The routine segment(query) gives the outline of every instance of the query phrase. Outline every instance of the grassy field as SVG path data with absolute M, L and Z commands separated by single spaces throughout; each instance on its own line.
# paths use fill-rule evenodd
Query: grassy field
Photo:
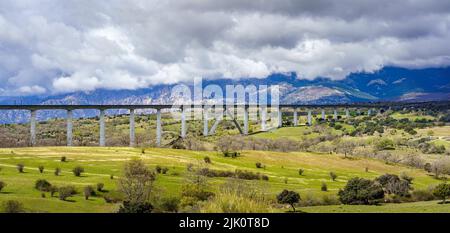
M 450 213 L 450 204 L 439 204 L 438 201 L 427 201 L 425 202 L 416 202 L 408 203 L 392 204 L 370 205 L 339 205 L 321 206 L 305 207 L 297 208 L 301 211 L 308 213 Z
M 212 169 L 228 170 L 233 171 L 237 169 L 263 173 L 269 176 L 269 181 L 242 181 L 246 182 L 255 182 L 272 198 L 283 189 L 298 191 L 302 196 L 311 195 L 318 197 L 325 195 L 335 195 L 339 189 L 343 187 L 349 178 L 356 177 L 374 178 L 385 173 L 400 174 L 404 172 L 414 177 L 413 185 L 415 189 L 423 189 L 439 182 L 421 170 L 397 165 L 389 165 L 377 160 L 365 159 L 349 159 L 336 155 L 295 152 L 290 153 L 259 151 L 243 151 L 242 156 L 234 159 L 224 157 L 216 152 L 193 151 L 169 149 L 147 148 L 143 154 L 141 149 L 135 148 L 62 147 L 39 147 L 29 148 L 0 149 L 0 180 L 4 181 L 7 185 L 0 194 L 0 202 L 7 200 L 20 200 L 28 211 L 35 212 L 114 212 L 118 205 L 108 204 L 100 197 L 94 197 L 86 201 L 81 194 L 76 195 L 65 201 L 61 201 L 56 197 L 41 197 L 41 192 L 34 189 L 34 181 L 43 178 L 58 186 L 69 184 L 74 185 L 81 191 L 85 185 L 95 185 L 100 182 L 105 184 L 105 189 L 110 191 L 116 189 L 117 178 L 121 173 L 121 168 L 126 161 L 135 158 L 141 158 L 151 169 L 159 165 L 170 169 L 167 175 L 158 175 L 156 185 L 163 195 L 180 196 L 180 188 L 185 178 L 187 164 L 204 164 L 203 158 L 208 155 L 213 162 L 208 166 Z M 86 172 L 80 177 L 75 177 L 71 171 L 77 165 L 84 167 Z M 312 207 L 304 211 L 329 211 L 339 210 L 339 207 Z M 212 190 L 216 191 L 218 185 L 224 182 L 225 178 L 211 178 Z M 23 163 L 25 167 L 25 173 L 19 173 L 16 167 L 17 163 Z M 338 176 L 337 181 L 330 181 L 329 172 L 335 172 Z M 53 173 L 56 167 L 62 168 L 62 175 L 56 177 Z M 323 181 L 328 185 L 328 192 L 319 191 Z M 372 208 L 382 211 L 384 206 L 381 207 L 359 207 L 370 212 Z M 255 162 L 260 162 L 266 165 L 265 169 L 256 169 Z M 441 205 L 426 204 L 440 213 Z M 37 167 L 42 164 L 45 168 L 44 174 L 40 174 Z M 61 156 L 66 156 L 68 161 L 64 163 L 60 161 Z M 302 176 L 297 173 L 300 168 L 306 170 Z M 348 211 L 357 207 L 350 206 Z M 116 178 L 110 179 L 111 174 Z M 365 172 L 366 167 L 370 170 Z

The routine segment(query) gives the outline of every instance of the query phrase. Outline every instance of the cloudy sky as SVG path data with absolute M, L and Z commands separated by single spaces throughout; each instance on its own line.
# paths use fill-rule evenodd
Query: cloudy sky
M 87 91 L 100 88 L 115 89 L 134 89 L 161 83 L 174 83 L 191 80 L 195 77 L 218 78 L 265 77 L 274 72 L 296 72 L 300 78 L 313 79 L 319 76 L 341 79 L 351 72 L 363 71 L 372 72 L 388 65 L 410 68 L 441 67 L 450 65 L 450 1 L 437 0 L 433 1 L 412 0 L 406 1 L 379 0 L 299 1 L 279 0 L 275 1 L 253 0 L 196 1 L 98 0 L 0 0 L 0 95 L 18 95 L 49 94 L 76 91 Z

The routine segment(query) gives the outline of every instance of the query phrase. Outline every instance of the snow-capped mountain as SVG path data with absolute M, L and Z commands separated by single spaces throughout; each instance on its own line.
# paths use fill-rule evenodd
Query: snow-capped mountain
M 280 103 L 291 104 L 337 103 L 369 101 L 417 101 L 450 100 L 450 68 L 434 68 L 413 70 L 400 68 L 387 67 L 373 73 L 353 73 L 343 80 L 332 80 L 325 78 L 318 78 L 314 80 L 306 80 L 298 79 L 295 73 L 291 74 L 274 74 L 264 79 L 249 78 L 237 80 L 224 79 L 204 81 L 202 85 L 217 84 L 224 90 L 226 85 L 234 85 L 241 84 L 245 86 L 252 84 L 256 86 L 263 85 L 280 85 Z M 7 97 L 0 97 L 0 105 L 19 104 L 141 104 L 172 103 L 171 94 L 172 85 L 159 85 L 135 90 L 97 90 L 90 92 L 79 92 L 49 96 Z M 0 122 L 4 123 L 13 122 L 26 122 L 30 114 L 26 111 L 0 111 Z M 37 113 L 39 119 L 43 119 L 66 116 L 64 111 L 41 111 Z M 75 117 L 91 117 L 99 113 L 94 110 L 78 110 L 74 112 Z M 127 110 L 110 111 L 110 113 L 126 113 Z

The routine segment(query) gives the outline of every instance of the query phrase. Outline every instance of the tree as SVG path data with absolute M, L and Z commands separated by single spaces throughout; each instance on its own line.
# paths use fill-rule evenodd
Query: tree
M 288 204 L 292 206 L 294 213 L 295 211 L 295 206 L 293 206 L 301 200 L 300 195 L 296 192 L 287 190 L 283 190 L 280 194 L 277 195 L 277 199 L 278 203 L 283 204 Z
M 442 159 L 438 159 L 432 163 L 431 168 L 431 169 L 435 174 L 435 178 L 439 180 L 440 174 L 450 174 L 450 158 L 440 158 Z
M 336 144 L 336 148 L 337 152 L 344 154 L 344 156 L 346 159 L 348 155 L 353 155 L 353 153 L 356 147 L 356 143 L 352 141 L 346 140 L 337 140 Z
M 1 191 L 6 185 L 6 183 L 0 180 L 0 193 Z
M 75 167 L 73 170 L 72 170 L 74 174 L 74 175 L 78 177 L 82 175 L 80 174 L 84 172 L 84 168 L 80 166 Z
M 446 199 L 449 195 L 450 197 L 450 184 L 444 183 L 442 183 L 440 184 L 434 188 L 433 192 L 433 196 L 434 195 L 439 198 L 443 200 L 442 203 L 444 204 L 446 203 Z
M 338 176 L 333 172 L 331 172 L 329 174 L 331 179 L 333 180 L 331 181 L 335 181 Z
M 410 183 L 411 185 L 412 178 L 408 176 L 402 176 L 406 179 L 401 179 L 396 175 L 389 174 L 385 174 L 375 179 L 376 182 L 380 184 L 383 188 L 384 192 L 387 194 L 393 194 L 401 196 L 408 196 L 411 189 Z
M 6 213 L 21 213 L 25 212 L 23 206 L 23 204 L 18 201 L 14 200 L 8 200 L 10 201 L 5 201 L 3 204 L 3 211 Z
M 141 160 L 136 159 L 132 160 L 124 165 L 123 173 L 123 177 L 119 178 L 119 188 L 120 192 L 124 194 L 124 201 L 122 206 L 121 206 L 122 212 L 119 210 L 121 213 L 125 211 L 137 211 L 134 213 L 139 213 L 146 212 L 147 210 L 151 211 L 151 209 L 145 209 L 151 207 L 149 200 L 153 185 L 153 183 L 156 178 L 156 174 L 148 169 Z
M 50 191 L 52 185 L 46 180 L 44 179 L 38 179 L 35 183 L 35 187 L 37 190 L 45 192 Z
M 344 204 L 371 204 L 384 197 L 384 192 L 381 185 L 375 183 L 374 181 L 361 178 L 351 178 L 347 183 L 343 190 L 340 190 L 338 193 L 340 201 Z
M 86 186 L 83 191 L 84 191 L 84 195 L 86 200 L 88 200 L 91 195 L 95 194 L 94 188 L 91 186 Z

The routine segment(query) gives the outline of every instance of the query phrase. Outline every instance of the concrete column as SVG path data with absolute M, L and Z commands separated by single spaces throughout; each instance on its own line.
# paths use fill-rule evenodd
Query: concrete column
M 130 147 L 134 147 L 135 145 L 135 109 L 130 109 L 129 123 L 130 131 Z
M 321 114 L 322 115 L 322 119 L 325 120 L 326 118 L 325 114 L 325 110 L 323 108 Z
M 298 126 L 298 116 L 297 109 L 294 109 L 294 118 L 293 116 L 294 120 L 293 119 L 294 122 L 294 126 Z
M 333 115 L 333 119 L 336 120 L 338 119 L 338 116 L 337 111 L 335 108 Z
M 186 138 L 186 111 L 183 107 L 181 114 L 181 136 L 182 138 Z
M 244 127 L 243 131 L 244 135 L 248 135 L 249 129 L 249 112 L 248 107 L 244 107 Z
M 361 110 L 359 109 L 357 109 L 357 114 L 358 116 L 361 115 Z
M 99 121 L 100 127 L 99 131 L 100 135 L 100 139 L 99 144 L 102 148 L 103 147 L 105 146 L 105 114 L 105 110 L 101 109 L 100 112 Z
M 31 110 L 30 125 L 30 140 L 31 146 L 35 146 L 36 144 L 36 110 Z
M 208 125 L 208 110 L 205 108 L 203 108 L 203 115 L 204 125 L 203 134 L 205 137 L 208 136 L 208 130 L 209 132 Z
M 67 129 L 67 146 L 73 146 L 73 135 L 72 137 L 73 129 L 73 111 L 71 110 L 67 110 L 67 123 L 66 121 Z
M 308 110 L 308 113 L 307 120 L 310 127 L 312 124 L 312 114 L 311 110 Z
M 346 109 L 346 118 L 349 118 L 350 117 L 349 110 L 350 109 Z
M 370 109 L 368 109 L 368 116 L 370 116 L 372 112 L 372 110 Z
M 278 123 L 277 121 L 277 127 L 280 128 L 282 127 L 282 111 L 280 107 L 278 107 L 277 110 L 278 112 L 277 119 Z
M 266 119 L 267 109 L 264 105 L 264 107 L 261 107 L 260 112 L 261 110 L 261 129 L 262 131 L 266 131 L 267 130 L 266 125 Z
M 156 117 L 157 115 L 156 124 L 156 143 L 158 147 L 161 146 L 162 127 L 161 126 L 161 110 L 159 109 L 157 109 L 157 112 Z

